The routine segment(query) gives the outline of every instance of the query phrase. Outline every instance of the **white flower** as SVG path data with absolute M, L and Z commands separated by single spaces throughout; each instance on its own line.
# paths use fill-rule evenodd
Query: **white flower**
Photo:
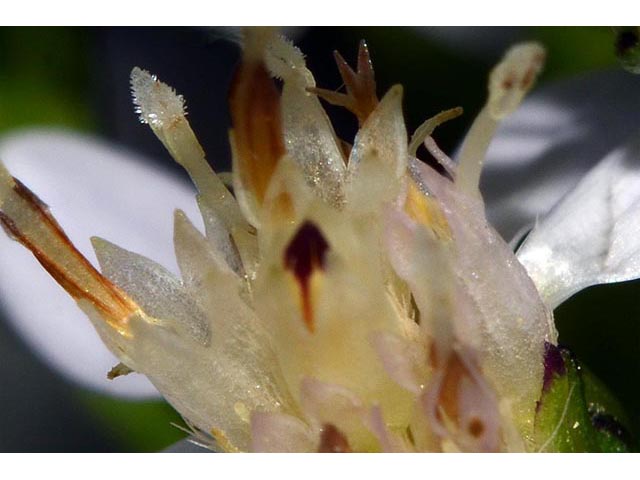
M 430 136 L 436 126 L 460 112 L 448 110 L 426 122 L 408 141 L 401 110 L 402 88 L 394 87 L 378 102 L 366 47 L 360 49 L 357 73 L 337 58 L 347 89 L 347 95 L 318 89 L 298 49 L 264 31 L 250 33 L 231 96 L 235 199 L 209 167 L 185 117 L 182 98 L 144 71 L 133 70 L 132 85 L 140 114 L 195 182 L 206 233 L 204 237 L 180 210 L 176 213 L 174 239 L 181 280 L 154 262 L 98 238 L 93 241 L 103 274 L 97 273 L 71 245 L 41 203 L 5 170 L 0 170 L 0 216 L 9 233 L 26 245 L 87 313 L 105 343 L 128 369 L 144 373 L 194 428 L 212 435 L 221 449 L 281 451 L 416 450 L 512 451 L 532 449 L 535 405 L 542 389 L 544 342 L 556 342 L 551 311 L 562 299 L 593 283 L 626 280 L 640 275 L 635 247 L 637 180 L 627 172 L 631 149 L 615 152 L 535 227 L 516 256 L 487 222 L 477 183 L 490 140 L 503 119 L 516 109 L 542 65 L 543 49 L 534 43 L 513 47 L 490 76 L 488 101 L 465 140 L 456 165 L 439 150 Z M 362 125 L 349 153 L 336 137 L 316 95 L 351 109 Z M 422 140 L 448 175 L 441 174 L 413 157 Z M 285 83 L 281 99 L 271 82 L 265 65 Z

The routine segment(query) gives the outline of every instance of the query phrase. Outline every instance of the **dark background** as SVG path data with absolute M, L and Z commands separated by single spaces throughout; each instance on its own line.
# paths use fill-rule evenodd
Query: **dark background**
M 1 28 L 0 33 L 0 134 L 16 128 L 40 125 L 55 125 L 98 134 L 148 155 L 180 175 L 185 175 L 169 158 L 148 127 L 140 124 L 133 112 L 128 79 L 132 66 L 139 66 L 154 73 L 186 97 L 191 124 L 218 172 L 229 169 L 228 124 L 226 93 L 240 48 L 228 29 L 202 28 Z M 462 104 L 467 114 L 438 131 L 438 142 L 445 151 L 454 150 L 485 98 L 487 73 L 509 45 L 519 39 L 538 39 L 548 47 L 549 59 L 540 84 L 601 68 L 618 68 L 613 50 L 614 34 L 610 28 L 359 28 L 311 28 L 290 30 L 321 87 L 336 89 L 341 83 L 331 55 L 334 48 L 353 61 L 360 38 L 367 38 L 373 59 L 380 95 L 396 82 L 404 84 L 407 127 L 410 132 L 426 118 L 443 109 Z M 160 402 L 126 402 L 98 395 L 71 384 L 40 362 L 0 316 L 0 451 L 153 451 L 164 448 L 184 435 L 169 423 L 179 419 L 170 407 Z M 571 347 L 623 402 L 637 430 L 640 425 L 638 394 L 640 375 L 640 307 L 637 284 L 590 288 L 562 306 L 556 314 L 562 342 Z M 356 127 L 355 121 L 342 110 L 328 108 L 342 138 L 352 138 Z

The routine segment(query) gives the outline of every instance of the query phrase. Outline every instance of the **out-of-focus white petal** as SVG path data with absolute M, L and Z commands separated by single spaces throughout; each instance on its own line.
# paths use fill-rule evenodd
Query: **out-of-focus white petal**
M 545 213 L 582 178 L 585 173 L 609 152 L 635 132 L 640 121 L 640 84 L 637 77 L 621 71 L 603 71 L 556 82 L 533 91 L 516 112 L 501 125 L 488 151 L 481 182 L 481 189 L 486 203 L 489 220 L 506 239 L 510 239 L 520 228 Z
M 4 137 L 0 142 L 0 157 L 11 173 L 36 192 L 51 208 L 54 215 L 81 252 L 96 265 L 90 237 L 94 235 L 105 237 L 127 248 L 156 260 L 174 273 L 178 272 L 173 249 L 171 220 L 174 208 L 181 208 L 193 218 L 200 218 L 194 198 L 193 188 L 166 172 L 154 167 L 142 157 L 106 144 L 94 138 L 56 130 L 31 130 Z M 29 251 L 4 235 L 0 236 L 0 302 L 14 328 L 41 358 L 72 380 L 105 393 L 135 397 L 157 396 L 156 390 L 142 375 L 134 374 L 109 381 L 105 375 L 118 361 L 105 347 L 84 314 L 67 294 L 42 268 Z
M 614 151 L 592 170 L 531 232 L 518 252 L 518 259 L 524 265 L 546 303 L 553 308 L 578 291 L 594 284 L 625 281 L 640 277 L 640 248 L 637 241 L 640 235 L 640 141 L 635 140 Z

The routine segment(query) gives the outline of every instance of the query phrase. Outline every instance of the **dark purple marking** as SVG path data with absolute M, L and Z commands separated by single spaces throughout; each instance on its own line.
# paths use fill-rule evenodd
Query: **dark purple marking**
M 309 331 L 313 332 L 314 328 L 312 307 L 310 297 L 309 284 L 311 276 L 316 269 L 323 269 L 325 265 L 325 258 L 329 245 L 322 233 L 315 224 L 309 221 L 305 221 L 300 227 L 290 242 L 285 251 L 284 258 L 284 268 L 292 272 L 298 282 L 302 296 L 303 312 L 304 321 Z
M 544 355 L 544 365 L 543 388 L 543 392 L 548 392 L 552 382 L 556 376 L 561 376 L 566 373 L 566 369 L 561 348 L 548 342 L 545 342 L 544 347 L 545 348 Z

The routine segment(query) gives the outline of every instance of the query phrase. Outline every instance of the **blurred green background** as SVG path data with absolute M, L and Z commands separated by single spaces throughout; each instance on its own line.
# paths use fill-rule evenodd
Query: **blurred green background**
M 128 74 L 134 64 L 157 73 L 186 97 L 193 125 L 218 170 L 228 168 L 225 102 L 226 88 L 239 50 L 226 31 L 200 28 L 0 28 L 0 134 L 19 127 L 53 125 L 98 134 L 145 153 L 174 168 L 149 131 L 138 124 L 129 101 Z M 347 59 L 353 59 L 361 37 L 370 43 L 380 93 L 396 82 L 405 85 L 406 116 L 409 132 L 436 111 L 461 104 L 467 114 L 438 131 L 439 144 L 447 152 L 456 146 L 485 98 L 487 73 L 508 45 L 519 39 L 538 39 L 548 48 L 548 62 L 539 84 L 602 68 L 619 68 L 614 52 L 614 34 L 611 28 L 502 28 L 480 29 L 372 28 L 319 28 L 297 29 L 292 31 L 321 87 L 337 88 L 341 83 L 332 62 L 332 49 L 339 49 Z M 182 424 L 175 412 L 163 402 L 126 402 L 92 393 L 70 384 L 38 361 L 4 321 L 0 325 L 0 451 L 159 451 L 185 435 L 171 423 Z M 561 339 L 622 401 L 636 431 L 640 431 L 639 384 L 640 308 L 638 284 L 593 288 L 579 294 L 560 308 L 556 315 Z M 355 131 L 355 122 L 343 112 L 330 108 L 340 134 L 349 137 Z

